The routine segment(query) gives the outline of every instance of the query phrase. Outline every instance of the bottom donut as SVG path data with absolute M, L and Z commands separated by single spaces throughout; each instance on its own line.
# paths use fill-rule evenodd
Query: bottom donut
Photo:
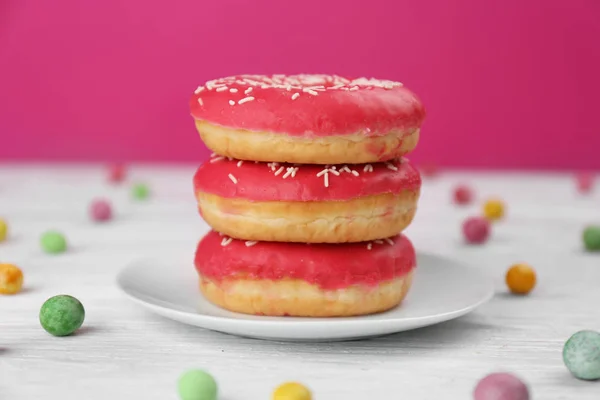
M 274 316 L 335 317 L 371 314 L 388 310 L 400 304 L 409 291 L 416 263 L 415 250 L 407 237 L 401 235 L 378 241 L 346 244 L 311 244 L 243 241 L 230 238 L 211 231 L 199 243 L 195 259 L 195 265 L 200 277 L 200 290 L 209 301 L 227 310 L 248 314 Z

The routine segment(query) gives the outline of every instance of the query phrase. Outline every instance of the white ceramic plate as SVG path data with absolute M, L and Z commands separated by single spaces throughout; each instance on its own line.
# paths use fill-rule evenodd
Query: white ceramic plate
M 465 315 L 492 297 L 493 285 L 489 279 L 477 272 L 456 262 L 439 256 L 419 254 L 414 283 L 407 297 L 401 306 L 387 312 L 368 316 L 344 318 L 306 318 L 254 316 L 228 312 L 213 305 L 203 298 L 198 289 L 198 279 L 191 260 L 181 261 L 140 260 L 123 269 L 117 279 L 118 286 L 135 302 L 160 315 L 177 321 L 211 330 L 247 337 L 273 340 L 294 341 L 320 341 L 349 340 L 384 335 L 418 328 L 450 320 Z

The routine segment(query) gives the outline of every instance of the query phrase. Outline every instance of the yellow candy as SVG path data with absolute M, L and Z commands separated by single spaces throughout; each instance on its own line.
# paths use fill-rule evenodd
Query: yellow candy
M 484 216 L 489 220 L 492 221 L 500 220 L 504 215 L 504 204 L 501 200 L 492 199 L 485 202 L 483 209 Z
M 311 392 L 306 387 L 301 384 L 293 382 L 289 382 L 281 385 L 273 392 L 272 400 L 311 400 L 312 398 Z
M 0 242 L 4 241 L 6 239 L 7 235 L 8 227 L 6 223 L 3 219 L 0 219 Z
M 0 264 L 0 294 L 16 294 L 21 290 L 23 282 L 23 275 L 20 269 L 14 265 L 10 264 Z

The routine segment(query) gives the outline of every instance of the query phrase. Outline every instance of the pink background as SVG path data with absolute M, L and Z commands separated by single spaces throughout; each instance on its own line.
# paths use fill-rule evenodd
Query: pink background
M 199 0 L 155 1 L 144 0 L 60 1 L 0 0 L 0 159 L 152 161 L 187 161 L 203 159 L 207 153 L 197 136 L 187 109 L 189 97 L 197 85 L 208 79 L 237 73 L 283 73 L 320 72 L 401 80 L 425 101 L 428 113 L 419 148 L 412 157 L 418 161 L 458 167 L 485 167 L 600 168 L 600 39 L 600 0 L 508 0 L 498 1 L 464 0 L 273 1 Z

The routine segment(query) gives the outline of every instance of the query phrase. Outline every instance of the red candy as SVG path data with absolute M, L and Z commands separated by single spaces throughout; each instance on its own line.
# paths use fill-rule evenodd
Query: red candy
M 485 242 L 488 238 L 490 233 L 490 224 L 488 220 L 484 218 L 480 217 L 470 217 L 464 222 L 462 227 L 463 233 L 468 243 L 476 244 L 480 244 Z
M 593 185 L 593 178 L 592 174 L 588 173 L 581 173 L 576 176 L 576 178 L 577 188 L 580 193 L 585 194 L 589 193 L 592 189 Z
M 430 178 L 436 177 L 439 173 L 439 171 L 438 167 L 434 164 L 428 163 L 430 164 L 423 164 L 418 167 L 419 170 L 422 176 Z
M 123 182 L 126 176 L 126 169 L 124 165 L 120 164 L 110 165 L 108 172 L 108 180 L 113 183 L 118 183 Z
M 93 220 L 99 222 L 103 222 L 112 219 L 112 211 L 110 203 L 108 201 L 99 199 L 92 202 L 90 209 L 90 215 Z
M 473 197 L 473 192 L 467 187 L 463 185 L 462 185 L 455 187 L 453 195 L 454 201 L 454 202 L 459 205 L 464 205 L 469 204 L 472 202 L 474 195 Z

